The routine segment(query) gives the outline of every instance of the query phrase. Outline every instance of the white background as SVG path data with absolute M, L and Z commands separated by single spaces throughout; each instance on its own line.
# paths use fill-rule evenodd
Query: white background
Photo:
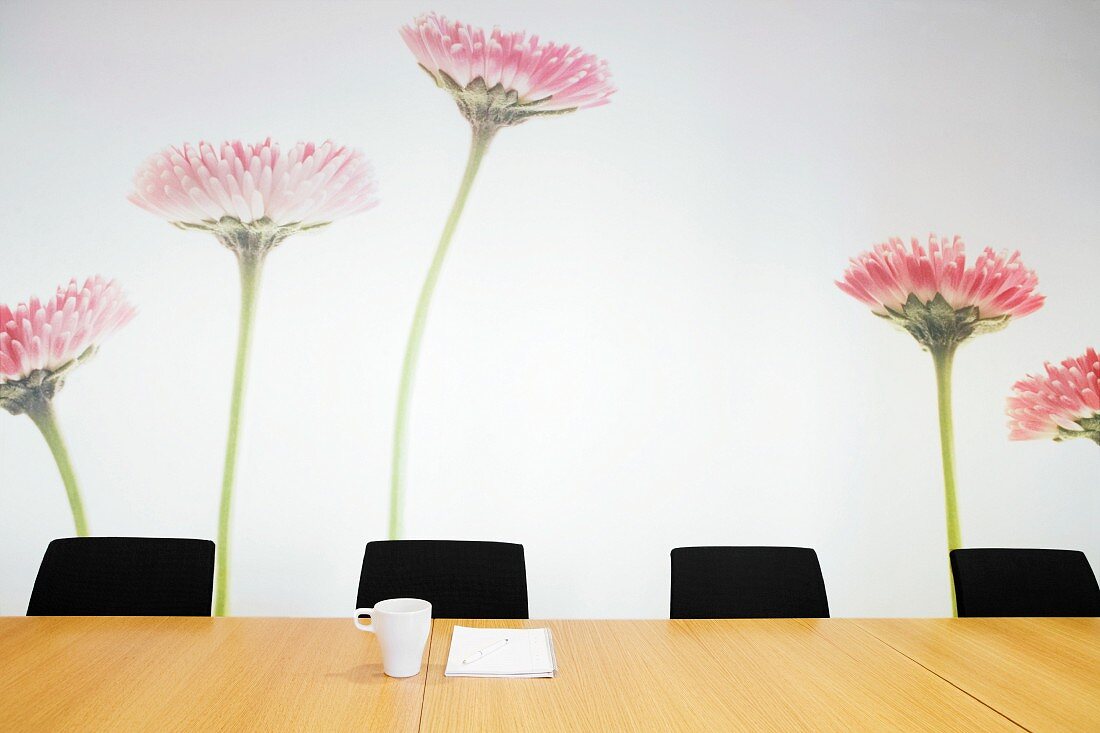
M 1083 2 L 754 2 L 641 5 L 631 2 L 186 2 L 0 2 L 0 131 L 5 142 L 1 188 L 0 301 L 14 303 L 98 272 L 121 280 L 141 314 L 71 377 L 56 402 L 97 535 L 214 536 L 238 306 L 236 263 L 209 235 L 179 231 L 125 201 L 134 169 L 147 155 L 168 144 L 204 139 L 332 139 L 364 149 L 378 167 L 383 202 L 376 210 L 288 240 L 269 260 L 260 306 L 235 512 L 231 609 L 257 615 L 341 615 L 353 607 L 363 544 L 384 537 L 393 410 L 402 350 L 416 295 L 461 173 L 469 130 L 449 99 L 418 69 L 396 29 L 424 9 L 575 43 L 608 59 L 620 90 L 609 106 L 505 130 L 493 144 L 446 265 L 426 333 L 412 419 L 407 536 L 512 540 L 525 544 L 533 617 L 659 617 L 667 614 L 670 547 L 694 544 L 794 544 L 819 550 L 834 616 L 923 616 L 950 612 L 932 362 L 918 347 L 833 286 L 848 257 L 891 235 L 964 234 L 970 245 L 1018 248 L 1040 277 L 1046 308 L 960 351 L 955 378 L 961 521 L 966 545 L 1082 548 L 1100 568 L 1100 452 L 1093 443 L 1009 443 L 1003 403 L 1015 379 L 1100 342 L 1096 288 L 1100 262 L 1100 4 Z M 46 542 L 73 530 L 62 486 L 44 441 L 27 418 L 0 414 L 0 612 L 22 614 Z

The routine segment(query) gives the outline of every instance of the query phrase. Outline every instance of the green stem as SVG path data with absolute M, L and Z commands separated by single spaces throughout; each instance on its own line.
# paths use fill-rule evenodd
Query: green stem
M 89 535 L 87 523 L 76 477 L 64 439 L 61 433 L 50 401 L 44 397 L 39 397 L 33 401 L 27 413 L 44 437 L 52 453 L 63 481 L 72 513 L 77 535 L 82 537 Z
M 944 484 L 948 551 L 961 548 L 962 542 L 957 505 L 955 471 L 955 459 L 951 393 L 951 384 L 953 360 L 957 345 L 951 344 L 946 346 L 932 349 L 936 376 L 942 464 Z M 953 611 L 957 615 L 955 608 L 955 590 L 952 576 L 951 583 L 951 591 Z
M 495 133 L 495 128 L 474 126 L 468 159 L 458 192 L 447 219 L 433 258 L 420 292 L 406 346 L 400 380 L 393 437 L 389 519 L 389 537 L 394 540 L 401 536 L 403 529 L 403 509 L 407 443 L 410 401 L 420 349 L 432 297 L 438 281 L 447 252 L 482 160 Z
M 242 410 L 256 304 L 260 286 L 262 268 L 265 256 L 263 252 L 242 251 L 237 253 L 240 270 L 241 300 L 237 349 L 222 481 L 217 540 L 216 586 L 215 615 L 224 617 L 228 609 L 228 598 L 229 534 L 232 496 L 235 480 Z

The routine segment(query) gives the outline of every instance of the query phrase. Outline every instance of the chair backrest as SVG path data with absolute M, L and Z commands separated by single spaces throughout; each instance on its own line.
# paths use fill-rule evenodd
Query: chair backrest
M 1040 549 L 975 548 L 954 550 L 949 554 L 955 586 L 957 612 L 960 617 L 1100 617 L 1100 588 L 1086 556 L 1081 551 Z
M 828 618 L 829 612 L 826 590 L 817 556 L 813 549 L 789 547 L 714 547 L 677 547 L 671 551 L 672 570 L 670 616 L 674 619 L 737 618 Z
M 53 540 L 47 547 L 32 592 L 27 615 L 92 616 L 210 616 L 215 546 L 210 540 L 125 537 L 79 537 Z
M 410 597 L 431 601 L 434 618 L 481 618 L 528 619 L 528 598 L 523 545 L 497 542 L 428 540 L 372 541 L 366 545 L 356 607 L 372 607 L 379 601 L 390 598 Z

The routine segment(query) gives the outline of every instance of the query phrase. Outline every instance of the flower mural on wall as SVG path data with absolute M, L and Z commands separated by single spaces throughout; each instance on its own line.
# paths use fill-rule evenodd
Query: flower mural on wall
M 63 481 L 78 536 L 87 536 L 89 532 L 82 499 L 73 466 L 52 405 L 52 400 L 72 370 L 95 354 L 101 342 L 132 319 L 137 310 L 128 303 L 118 283 L 96 276 L 87 279 L 81 287 L 76 279 L 57 289 L 56 296 L 43 302 L 36 297 L 12 307 L 0 303 L 0 405 L 13 415 L 26 414 L 40 430 L 52 453 Z
M 483 157 L 496 133 L 502 128 L 517 125 L 535 117 L 560 115 L 608 103 L 615 91 L 606 62 L 574 46 L 546 42 L 524 32 L 505 32 L 498 28 L 488 31 L 429 12 L 399 30 L 402 37 L 420 65 L 440 88 L 448 92 L 473 130 L 465 171 L 418 298 L 404 356 L 399 387 L 394 428 L 390 495 L 389 538 L 398 539 L 403 531 L 403 510 L 410 401 L 420 349 L 431 301 L 448 250 Z
M 1075 438 L 1087 438 L 1100 445 L 1100 357 L 1091 346 L 1083 355 L 1063 360 L 1059 365 L 1045 364 L 1045 374 L 1027 376 L 1013 385 L 1013 395 L 1008 398 L 1007 413 L 1009 417 L 1010 439 L 1015 440 L 1050 439 L 1060 441 Z
M 237 258 L 240 273 L 241 297 L 238 337 L 218 522 L 215 615 L 225 615 L 228 608 L 228 578 L 231 508 L 250 346 L 263 265 L 268 253 L 292 234 L 322 227 L 340 218 L 368 210 L 376 205 L 376 186 L 371 167 L 361 152 L 327 141 L 321 144 L 300 142 L 285 152 L 269 139 L 254 145 L 232 140 L 219 146 L 204 142 L 168 148 L 148 159 L 138 170 L 129 200 L 180 228 L 209 232 Z
M 953 360 L 958 346 L 977 335 L 1003 329 L 1011 320 L 1028 315 L 1041 307 L 1045 298 L 1036 292 L 1038 281 L 1035 273 L 1024 266 L 1017 251 L 1010 254 L 987 248 L 968 266 L 963 241 L 957 236 L 950 240 L 930 236 L 926 249 L 914 237 L 908 249 L 902 240 L 895 238 L 853 258 L 837 287 L 870 307 L 873 313 L 909 333 L 933 358 L 936 377 L 948 544 L 949 551 L 962 547 L 961 531 L 957 508 L 951 386 Z

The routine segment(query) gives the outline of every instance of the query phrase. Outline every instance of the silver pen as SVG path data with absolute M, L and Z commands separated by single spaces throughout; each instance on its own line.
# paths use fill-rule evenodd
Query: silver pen
M 469 664 L 482 658 L 502 648 L 509 643 L 509 638 L 505 638 L 487 647 L 476 652 L 470 656 L 462 660 L 462 664 Z

